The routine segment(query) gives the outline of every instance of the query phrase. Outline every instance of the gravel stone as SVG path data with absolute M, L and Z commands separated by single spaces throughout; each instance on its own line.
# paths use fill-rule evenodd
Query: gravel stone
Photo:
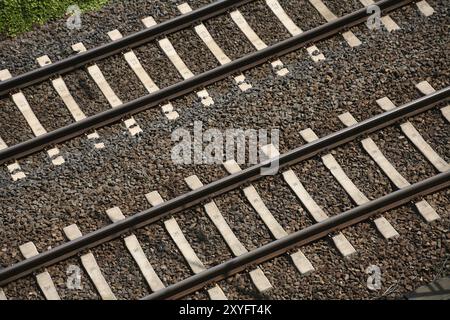
M 0 222 L 2 226 L 0 265 L 4 267 L 22 260 L 18 246 L 32 240 L 40 252 L 66 242 L 62 229 L 75 222 L 84 234 L 110 224 L 105 210 L 118 205 L 127 217 L 150 207 L 143 195 L 156 189 L 166 201 L 189 191 L 183 179 L 195 173 L 205 185 L 227 175 L 221 165 L 177 165 L 171 160 L 172 134 L 176 129 L 193 130 L 195 121 L 202 121 L 204 130 L 215 128 L 223 131 L 230 128 L 280 130 L 280 152 L 285 152 L 305 143 L 299 134 L 302 129 L 311 128 L 321 137 L 344 128 L 337 116 L 348 111 L 360 122 L 382 112 L 374 101 L 387 95 L 397 106 L 421 97 L 414 84 L 426 79 L 437 90 L 449 85 L 448 38 L 448 9 L 443 2 L 428 0 L 436 11 L 431 17 L 423 18 L 414 3 L 390 14 L 402 29 L 394 32 L 370 31 L 364 24 L 351 29 L 363 44 L 351 49 L 340 35 L 316 43 L 327 59 L 315 64 L 303 48 L 279 58 L 290 71 L 286 77 L 276 77 L 269 63 L 243 72 L 253 88 L 243 94 L 230 77 L 206 87 L 215 103 L 205 108 L 193 92 L 172 102 L 181 117 L 171 122 L 155 107 L 134 116 L 144 132 L 132 138 L 122 122 L 97 130 L 106 149 L 96 150 L 84 135 L 58 146 L 66 164 L 54 167 L 44 151 L 18 161 L 28 178 L 17 182 L 12 181 L 6 166 L 0 168 Z M 360 223 L 343 231 L 358 252 L 350 259 L 342 259 L 329 238 L 320 240 L 301 248 L 317 270 L 308 276 L 301 276 L 286 254 L 260 265 L 275 288 L 264 294 L 257 293 L 246 270 L 218 283 L 230 299 L 399 299 L 407 292 L 449 273 L 449 189 L 424 197 L 442 218 L 430 224 L 425 223 L 411 203 L 383 214 L 401 235 L 387 242 L 378 232 L 371 221 Z M 116 28 L 126 35 L 142 29 L 141 18 L 151 14 L 159 23 L 180 14 L 175 6 L 184 1 L 112 1 L 104 9 L 83 15 L 83 28 L 73 32 L 66 28 L 64 19 L 55 20 L 13 39 L 0 39 L 0 69 L 7 68 L 15 75 L 37 68 L 36 58 L 47 53 L 54 62 L 73 54 L 70 45 L 82 41 L 88 49 L 109 42 L 107 32 Z M 119 299 L 137 299 L 152 292 L 121 240 L 125 236 L 92 249 L 108 283 Z M 135 231 L 147 257 L 164 284 L 168 286 L 193 274 L 166 231 L 163 220 Z M 174 215 L 189 242 L 205 266 L 210 267 L 230 259 L 233 255 L 205 212 L 202 204 Z M 408 182 L 414 183 L 434 175 L 436 171 L 404 135 L 398 124 L 369 135 Z M 320 160 L 321 154 L 291 167 L 312 197 L 331 217 L 355 206 Z M 252 250 L 274 240 L 239 188 L 214 199 L 227 222 L 246 248 Z M 372 200 L 396 189 L 363 149 L 359 139 L 331 151 L 352 181 Z M 279 174 L 253 183 L 269 209 L 286 231 L 291 233 L 311 225 L 313 221 Z M 49 81 L 22 90 L 43 126 L 49 131 L 70 124 L 73 120 Z M 97 62 L 115 93 L 125 102 L 144 96 L 146 91 L 120 54 Z M 195 75 L 217 66 L 217 62 L 191 28 L 168 36 L 175 48 Z M 62 76 L 84 113 L 89 116 L 111 108 L 84 68 Z M 437 107 L 409 119 L 425 139 L 446 161 L 450 161 L 449 126 Z M 219 45 L 232 60 L 255 50 L 227 14 L 204 23 Z M 267 44 L 273 44 L 290 36 L 262 0 L 239 8 L 249 23 Z M 161 88 L 183 80 L 156 43 L 150 43 L 134 50 L 145 69 Z M 0 100 L 0 135 L 8 145 L 15 145 L 34 136 L 9 96 Z M 73 257 L 48 268 L 62 299 L 100 299 L 84 270 L 81 274 L 83 290 L 67 289 L 67 267 L 80 264 L 80 257 Z M 291 1 L 279 0 L 298 27 L 306 31 L 323 23 L 323 19 L 306 0 Z M 3 287 L 10 299 L 44 299 L 32 275 Z M 362 7 L 357 0 L 337 1 L 325 0 L 326 5 L 339 16 Z M 374 291 L 368 289 L 366 267 L 378 265 L 382 272 L 382 289 Z M 205 289 L 190 295 L 186 299 L 208 299 Z M 194 9 L 211 1 L 188 1 Z

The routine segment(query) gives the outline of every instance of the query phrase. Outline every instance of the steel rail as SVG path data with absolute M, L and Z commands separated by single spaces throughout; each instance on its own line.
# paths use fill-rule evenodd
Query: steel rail
M 7 148 L 0 151 L 0 164 L 26 156 L 50 146 L 63 142 L 103 126 L 115 123 L 124 118 L 150 108 L 155 107 L 172 99 L 180 97 L 195 90 L 225 78 L 229 75 L 240 72 L 264 63 L 273 58 L 289 53 L 307 45 L 335 34 L 345 29 L 365 21 L 370 14 L 365 7 L 357 11 L 278 43 L 235 60 L 227 64 L 218 67 L 145 96 L 71 124 L 26 141 Z M 383 0 L 376 3 L 385 14 L 411 2 L 413 0 Z
M 75 255 L 79 252 L 93 247 L 116 238 L 132 230 L 155 222 L 167 216 L 192 207 L 204 201 L 237 188 L 245 183 L 260 179 L 266 175 L 264 169 L 270 166 L 278 166 L 282 168 L 312 157 L 317 154 L 331 149 L 361 136 L 389 126 L 400 120 L 428 110 L 438 103 L 448 100 L 450 93 L 450 86 L 428 95 L 378 115 L 299 147 L 270 160 L 266 161 L 215 181 L 202 187 L 167 201 L 159 205 L 143 211 L 118 222 L 108 225 L 74 240 L 62 244 L 31 258 L 24 260 L 0 270 L 0 287 L 40 268 L 46 267 Z
M 255 0 L 219 0 L 215 2 L 201 7 L 190 12 L 166 21 L 147 29 L 131 34 L 120 39 L 100 46 L 87 51 L 67 58 L 41 68 L 30 71 L 0 83 L 0 97 L 12 91 L 27 87 L 33 84 L 41 82 L 55 75 L 61 75 L 88 64 L 108 57 L 121 52 L 125 50 L 137 47 L 169 34 L 173 33 L 214 17 Z
M 143 298 L 143 300 L 179 299 L 191 293 L 203 288 L 207 285 L 224 279 L 251 266 L 255 266 L 263 262 L 274 258 L 286 252 L 295 247 L 300 247 L 324 237 L 335 231 L 340 230 L 365 220 L 377 214 L 400 206 L 419 196 L 424 196 L 450 186 L 450 170 L 384 196 L 349 210 L 291 234 L 281 239 L 274 241 L 263 246 L 215 266 L 167 287 L 157 291 Z

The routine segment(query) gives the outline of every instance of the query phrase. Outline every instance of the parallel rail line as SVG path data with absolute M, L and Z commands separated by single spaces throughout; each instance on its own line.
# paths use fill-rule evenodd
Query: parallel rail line
M 131 49 L 145 44 L 164 36 L 182 30 L 200 22 L 210 19 L 230 10 L 241 6 L 255 0 L 218 0 L 210 4 L 201 7 L 188 13 L 166 21 L 152 27 L 129 35 L 111 43 L 105 44 L 87 51 L 78 55 L 72 56 L 39 69 L 33 70 L 0 83 L 0 97 L 11 92 L 43 81 L 57 75 L 61 75 L 93 62 L 100 60 L 121 52 L 127 49 Z
M 204 271 L 179 282 L 154 292 L 141 300 L 180 299 L 189 294 L 201 289 L 210 284 L 227 278 L 235 274 L 244 270 L 248 267 L 257 265 L 281 255 L 293 248 L 301 247 L 327 236 L 335 231 L 341 230 L 366 220 L 375 215 L 398 207 L 418 197 L 427 195 L 441 190 L 450 186 L 450 170 L 384 196 L 359 206 L 298 231 L 220 264 L 210 268 Z
M 0 300 L 6 299 L 3 286 L 39 270 L 35 277 L 45 299 L 56 300 L 61 298 L 46 268 L 81 253 L 81 262 L 102 299 L 115 300 L 116 296 L 104 277 L 93 253 L 87 250 L 127 234 L 123 239 L 126 247 L 139 267 L 152 293 L 141 299 L 178 299 L 214 284 L 208 291 L 211 299 L 227 299 L 217 282 L 251 267 L 257 267 L 248 273 L 259 294 L 271 289 L 272 285 L 258 265 L 287 252 L 301 275 L 312 272 L 315 268 L 299 248 L 328 236 L 344 258 L 357 251 L 340 231 L 361 222 L 371 220 L 384 238 L 390 239 L 400 235 L 383 215 L 373 219 L 375 215 L 403 205 L 411 200 L 434 193 L 450 186 L 450 165 L 425 140 L 407 119 L 450 100 L 450 86 L 436 91 L 426 80 L 415 86 L 425 96 L 398 107 L 387 97 L 376 100 L 378 106 L 386 112 L 358 123 L 348 111 L 338 116 L 345 128 L 322 138 L 318 137 L 310 127 L 299 132 L 306 144 L 280 155 L 273 145 L 261 146 L 261 150 L 270 159 L 243 170 L 235 161 L 228 161 L 223 165 L 230 175 L 205 185 L 194 175 L 184 179 L 191 191 L 164 202 L 157 190 L 144 195 L 153 207 L 125 218 L 118 206 L 105 211 L 113 223 L 83 236 L 76 223 L 64 228 L 67 242 L 40 253 L 32 242 L 23 243 L 19 248 L 25 259 L 0 270 Z M 318 41 L 340 33 L 351 48 L 363 43 L 348 29 L 367 20 L 372 13 L 366 6 L 377 5 L 383 14 L 381 21 L 389 32 L 401 28 L 386 14 L 414 1 L 403 0 L 359 1 L 366 7 L 339 18 L 320 0 L 308 0 L 328 23 L 304 32 L 295 24 L 276 0 L 266 0 L 267 5 L 293 37 L 268 47 L 251 27 L 237 8 L 254 0 L 221 0 L 194 11 L 185 3 L 177 7 L 183 15 L 159 24 L 151 16 L 142 20 L 147 29 L 124 37 L 117 29 L 107 33 L 113 42 L 87 51 L 82 42 L 72 46 L 79 54 L 52 64 L 47 55 L 37 59 L 41 68 L 12 78 L 8 70 L 0 71 L 0 97 L 10 93 L 14 102 L 28 122 L 36 137 L 10 147 L 0 138 L 0 164 L 21 158 L 52 146 L 47 152 L 55 166 L 65 162 L 55 145 L 89 132 L 88 138 L 94 140 L 100 138 L 95 129 L 123 120 L 133 136 L 143 131 L 131 115 L 165 104 L 161 108 L 168 118 L 174 120 L 179 116 L 169 101 L 201 89 L 197 94 L 205 107 L 215 103 L 204 87 L 232 75 L 242 92 L 252 87 L 250 83 L 246 83 L 243 71 L 268 62 L 279 77 L 290 73 L 278 57 L 304 47 L 315 63 L 326 58 L 314 44 Z M 149 94 L 124 104 L 110 87 L 97 65 L 88 66 L 88 72 L 113 108 L 87 118 L 74 100 L 61 77 L 52 80 L 53 86 L 72 113 L 76 122 L 48 133 L 36 117 L 23 94 L 16 91 L 121 52 Z M 168 216 L 191 208 L 204 203 L 204 209 L 233 254 L 234 258 L 207 269 L 188 242 L 174 217 L 164 222 L 166 230 L 185 259 L 194 275 L 166 287 L 151 265 L 135 234 L 131 231 L 159 221 Z M 288 234 L 266 206 L 252 183 L 265 177 L 271 168 L 282 169 L 319 155 L 323 163 L 356 206 L 340 214 L 330 217 L 314 200 L 291 168 L 281 173 L 284 179 L 314 222 L 310 227 Z M 359 138 L 364 149 L 398 190 L 371 201 L 351 180 L 329 151 Z M 399 123 L 403 134 L 440 174 L 411 185 L 386 157 L 371 138 L 364 136 Z M 231 229 L 213 198 L 244 186 L 243 193 L 270 232 L 274 240 L 254 250 L 248 251 Z M 194 26 L 197 34 L 218 60 L 221 66 L 194 76 L 177 52 L 166 35 Z M 231 10 L 230 16 L 257 51 L 232 61 L 215 42 L 203 22 Z M 155 39 L 185 81 L 161 89 L 153 82 L 132 50 Z M 423 198 L 414 205 L 428 223 L 441 218 L 435 209 Z M 14 181 L 25 177 L 18 162 L 9 164 L 8 168 Z M 423 0 L 416 5 L 426 17 L 435 11 Z M 441 108 L 442 115 L 449 121 L 450 106 Z M 101 149 L 105 145 L 97 140 L 94 147 Z
M 281 56 L 318 41 L 334 35 L 346 29 L 366 21 L 370 14 L 365 7 L 354 12 L 315 28 L 301 33 L 271 46 L 262 49 L 185 80 L 116 107 L 81 120 L 66 126 L 38 136 L 10 147 L 0 150 L 0 164 L 27 156 L 46 148 L 71 139 L 101 127 L 115 123 L 126 117 L 157 106 L 163 104 L 172 99 L 177 98 L 225 78 L 230 75 L 238 73 L 264 63 L 274 58 Z M 412 0 L 383 0 L 376 3 L 384 15 L 412 2 Z M 45 69 L 53 67 L 58 63 L 54 63 L 42 68 L 49 72 L 54 69 Z M 13 83 L 13 79 L 0 83 L 0 89 L 2 84 Z M 122 38 L 109 45 L 121 42 L 128 38 Z M 193 11 L 185 15 L 189 16 L 198 11 Z M 89 51 L 79 54 L 85 56 Z M 148 30 L 158 30 L 152 27 Z
M 204 201 L 225 193 L 246 183 L 260 179 L 265 176 L 262 170 L 273 165 L 282 168 L 310 158 L 319 153 L 340 146 L 361 136 L 389 126 L 402 119 L 410 117 L 430 109 L 437 104 L 447 101 L 450 95 L 450 86 L 411 102 L 350 126 L 327 136 L 313 141 L 276 157 L 218 180 L 146 210 L 85 235 L 79 236 L 68 242 L 13 265 L 0 270 L 0 286 L 27 275 L 40 268 L 46 267 L 75 255 L 80 251 L 91 248 L 116 238 L 125 233 L 155 222 L 166 216 L 192 207 Z M 445 172 L 443 176 L 448 178 L 448 172 Z M 336 222 L 340 220 L 330 220 Z M 395 193 L 399 195 L 404 193 Z

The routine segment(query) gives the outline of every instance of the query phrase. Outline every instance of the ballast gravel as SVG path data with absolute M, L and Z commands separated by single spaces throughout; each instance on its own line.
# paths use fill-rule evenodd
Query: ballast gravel
M 208 86 L 214 105 L 205 108 L 194 93 L 171 102 L 181 117 L 170 122 L 157 107 L 134 115 L 144 133 L 132 138 L 122 122 L 97 130 L 106 149 L 96 150 L 86 137 L 78 137 L 58 146 L 66 162 L 58 167 L 52 165 L 46 153 L 41 152 L 18 161 L 28 177 L 13 183 L 5 165 L 0 170 L 0 266 L 5 267 L 22 260 L 18 246 L 32 240 L 41 252 L 67 241 L 61 229 L 75 222 L 84 234 L 110 224 L 105 210 L 118 205 L 126 217 L 151 207 L 144 195 L 157 189 L 166 201 L 187 192 L 188 188 L 183 179 L 195 173 L 205 185 L 228 174 L 220 164 L 175 165 L 171 158 L 173 132 L 179 129 L 192 133 L 196 121 L 202 121 L 203 129 L 280 129 L 280 151 L 284 152 L 304 144 L 299 131 L 310 127 L 320 137 L 344 128 L 337 116 L 348 111 L 360 122 L 382 112 L 374 101 L 387 95 L 397 106 L 421 97 L 414 84 L 427 79 L 436 90 L 449 85 L 448 38 L 449 9 L 443 1 L 427 0 L 436 13 L 425 18 L 414 3 L 389 14 L 402 29 L 389 33 L 385 30 L 371 31 L 363 24 L 351 29 L 363 44 L 351 49 L 340 35 L 316 43 L 327 60 L 315 64 L 303 48 L 280 58 L 290 73 L 284 77 L 277 77 L 268 63 L 244 72 L 253 89 L 244 93 L 239 90 L 231 77 Z M 449 230 L 450 194 L 448 189 L 425 197 L 442 218 L 430 224 L 426 223 L 411 203 L 383 214 L 401 236 L 385 241 L 370 220 L 348 228 L 343 231 L 358 252 L 349 259 L 342 258 L 329 239 L 320 240 L 301 248 L 316 269 L 311 275 L 301 276 L 286 254 L 260 265 L 274 288 L 262 294 L 253 287 L 247 270 L 218 283 L 229 299 L 380 299 L 403 298 L 404 294 L 449 273 Z M 107 32 L 117 28 L 124 35 L 143 29 L 140 19 L 151 14 L 159 23 L 179 14 L 177 7 L 182 1 L 114 1 L 99 11 L 83 15 L 81 30 L 67 30 L 64 19 L 56 20 L 13 39 L 0 40 L 0 69 L 8 68 L 14 76 L 38 67 L 35 58 L 47 54 L 54 62 L 73 54 L 70 45 L 82 41 L 88 49 L 109 42 Z M 121 238 L 91 249 L 107 281 L 118 299 L 137 299 L 152 293 Z M 166 231 L 163 222 L 168 216 L 161 221 L 134 231 L 147 257 L 164 284 L 170 285 L 193 274 Z M 207 268 L 232 258 L 231 252 L 200 205 L 173 216 L 201 261 Z M 214 199 L 222 214 L 243 245 L 250 251 L 274 240 L 273 236 L 246 199 L 241 188 Z M 409 182 L 414 183 L 437 174 L 436 170 L 402 133 L 398 124 L 369 135 L 395 167 Z M 307 190 L 328 215 L 335 215 L 356 206 L 324 165 L 319 155 L 291 167 Z M 358 140 L 330 151 L 357 187 L 371 200 L 396 190 L 394 186 L 366 153 Z M 284 181 L 280 173 L 253 183 L 269 210 L 289 234 L 315 223 Z M 43 126 L 50 131 L 73 122 L 72 118 L 49 81 L 22 90 Z M 123 103 L 148 94 L 119 53 L 97 63 L 108 81 Z M 168 36 L 181 58 L 195 75 L 217 66 L 217 62 L 191 28 Z M 409 119 L 434 150 L 446 161 L 450 161 L 450 128 L 438 107 Z M 111 108 L 84 68 L 62 76 L 84 113 L 89 116 Z M 232 60 L 255 50 L 227 14 L 204 22 L 212 36 Z M 62 299 L 100 299 L 84 270 L 80 269 L 81 288 L 72 288 L 69 283 L 71 266 L 82 267 L 78 255 L 48 268 Z M 290 36 L 263 1 L 256 1 L 239 9 L 249 23 L 269 46 Z M 163 88 L 183 79 L 155 42 L 133 50 L 156 84 Z M 0 98 L 0 135 L 9 146 L 31 138 L 33 134 L 10 98 Z M 306 31 L 326 22 L 306 0 L 279 2 L 297 25 Z M 8 299 L 44 299 L 32 275 L 3 287 Z M 326 4 L 338 17 L 363 6 L 356 0 L 336 1 L 326 0 Z M 369 266 L 380 267 L 381 287 L 372 291 L 367 284 Z M 206 291 L 202 290 L 186 298 L 207 299 Z M 209 1 L 188 1 L 193 9 Z

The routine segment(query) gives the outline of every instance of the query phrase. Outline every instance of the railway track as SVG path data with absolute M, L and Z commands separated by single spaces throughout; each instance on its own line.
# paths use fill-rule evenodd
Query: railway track
M 225 168 L 232 175 L 204 186 L 196 175 L 187 178 L 186 182 L 193 191 L 165 202 L 157 191 L 147 194 L 146 198 L 153 208 L 125 218 L 118 207 L 110 209 L 107 213 L 113 224 L 83 236 L 75 224 L 66 227 L 63 231 L 70 241 L 40 254 L 31 242 L 22 246 L 21 251 L 26 260 L 0 271 L 0 286 L 75 255 L 83 250 L 90 249 L 130 231 L 158 221 L 170 214 L 174 214 L 248 183 L 264 177 L 263 168 L 277 166 L 284 168 L 346 143 L 356 138 L 388 126 L 406 117 L 412 116 L 447 100 L 450 88 L 445 88 L 403 106 L 390 108 L 386 107 L 386 99 L 377 100 L 379 104 L 387 110 L 383 114 L 359 123 L 348 113 L 342 115 L 341 119 L 348 127 L 336 133 L 319 139 L 310 128 L 303 131 L 302 136 L 309 143 L 280 156 L 273 145 L 263 146 L 263 150 L 270 159 L 249 169 L 242 170 L 234 160 L 224 163 Z M 283 252 L 297 244 L 302 244 L 303 234 L 309 234 L 310 230 L 322 230 L 318 233 L 313 232 L 308 241 L 313 240 L 384 211 L 418 197 L 446 188 L 450 182 L 449 164 L 440 162 L 429 146 L 416 132 L 411 133 L 411 123 L 405 122 L 402 126 L 406 135 L 442 173 L 425 181 L 411 186 L 388 161 L 369 137 L 362 141 L 365 149 L 400 190 L 377 200 L 370 202 L 358 188 L 354 185 L 330 153 L 322 157 L 322 161 L 358 206 L 354 209 L 330 219 L 305 190 L 293 170 L 283 172 L 284 179 L 318 224 L 289 236 L 272 215 L 253 186 L 244 189 L 244 194 L 277 241 L 260 249 L 248 253 L 228 226 L 214 202 L 205 205 L 206 211 L 230 248 L 236 256 L 243 256 L 242 261 L 251 260 L 231 270 L 238 271 L 249 264 L 265 260 L 259 256 L 259 252 L 271 251 L 266 257 L 273 257 L 273 252 L 268 249 L 274 246 L 279 249 L 274 252 Z M 165 221 L 166 229 L 189 264 L 194 273 L 215 275 L 208 281 L 216 280 L 218 273 L 207 271 L 190 246 L 174 218 Z M 134 234 L 125 238 L 127 247 L 141 269 L 153 291 L 161 290 L 163 285 L 146 258 Z M 115 299 L 114 295 L 104 279 L 92 253 L 88 253 L 81 258 L 83 264 L 103 299 Z M 46 298 L 57 298 L 57 292 L 47 271 L 38 275 L 38 282 Z M 374 224 L 384 238 L 389 239 L 400 235 L 384 216 L 374 220 Z M 342 233 L 333 237 L 333 241 L 340 253 L 345 257 L 355 253 L 355 249 Z M 436 211 L 423 199 L 415 204 L 418 211 L 428 223 L 440 218 Z M 271 284 L 258 267 L 250 274 L 255 286 L 261 293 L 271 288 Z M 298 270 L 303 274 L 311 272 L 314 268 L 302 252 L 298 252 L 291 256 Z M 209 292 L 212 299 L 226 298 L 219 287 L 215 287 Z M 233 265 L 240 259 L 236 258 L 213 270 L 223 270 L 224 266 Z M 162 292 L 179 292 L 176 285 Z M 288 243 L 283 249 L 278 248 L 279 243 Z M 186 283 L 197 283 L 196 277 Z M 183 293 L 192 291 L 183 288 Z
M 61 299 L 50 272 L 52 266 L 77 256 L 100 297 L 107 300 L 119 298 L 103 274 L 94 250 L 120 237 L 152 293 L 143 299 L 163 299 L 180 298 L 202 289 L 206 289 L 210 299 L 225 299 L 229 297 L 218 282 L 238 272 L 248 272 L 252 284 L 259 295 L 268 292 L 274 287 L 261 263 L 287 252 L 295 269 L 302 275 L 314 272 L 316 268 L 302 249 L 314 241 L 325 238 L 343 258 L 350 258 L 357 252 L 356 248 L 344 234 L 348 226 L 369 221 L 380 237 L 388 241 L 403 236 L 383 213 L 411 202 L 417 214 L 428 224 L 441 219 L 435 208 L 425 200 L 426 196 L 448 188 L 449 180 L 449 164 L 432 147 L 408 119 L 437 108 L 445 121 L 449 122 L 449 86 L 437 91 L 425 80 L 416 84 L 416 90 L 425 96 L 398 107 L 387 97 L 371 97 L 383 113 L 358 123 L 350 112 L 341 113 L 338 120 L 346 128 L 320 138 L 312 128 L 306 128 L 299 134 L 306 144 L 282 154 L 272 145 L 261 146 L 268 160 L 252 167 L 241 169 L 235 161 L 224 162 L 223 167 L 230 175 L 210 183 L 203 183 L 196 174 L 184 178 L 191 191 L 166 201 L 155 191 L 146 194 L 145 199 L 153 207 L 125 218 L 119 206 L 108 209 L 105 216 L 114 223 L 83 235 L 76 223 L 65 227 L 63 231 L 68 241 L 40 253 L 32 241 L 19 246 L 24 260 L 0 270 L 0 286 L 4 288 L 32 274 L 46 299 Z M 45 149 L 53 165 L 60 166 L 67 162 L 56 145 L 86 133 L 96 150 L 107 148 L 98 129 L 122 120 L 130 136 L 139 136 L 146 128 L 132 116 L 147 109 L 159 107 L 170 122 L 178 119 L 182 110 L 176 110 L 171 101 L 190 93 L 195 93 L 200 104 L 206 108 L 216 103 L 206 86 L 231 76 L 234 85 L 244 94 L 252 89 L 252 84 L 243 72 L 268 61 L 275 77 L 284 77 L 290 72 L 283 62 L 283 55 L 304 47 L 311 61 L 318 64 L 327 57 L 319 51 L 320 41 L 331 36 L 342 36 L 349 47 L 357 47 L 362 43 L 350 28 L 366 21 L 370 15 L 365 8 L 339 18 L 321 1 L 309 1 L 328 23 L 305 32 L 295 25 L 277 1 L 267 0 L 266 5 L 292 37 L 273 45 L 266 45 L 250 26 L 237 8 L 251 1 L 221 1 L 193 12 L 187 4 L 178 6 L 182 16 L 158 25 L 151 16 L 142 20 L 147 30 L 125 38 L 117 29 L 108 34 L 113 43 L 88 51 L 81 42 L 72 48 L 80 54 L 66 60 L 54 63 L 46 56 L 38 58 L 39 69 L 15 78 L 6 70 L 1 71 L 0 95 L 11 94 L 11 99 L 23 115 L 34 134 L 34 138 L 9 147 L 0 139 L 0 164 L 7 164 L 13 181 L 27 179 L 18 160 Z M 265 179 L 262 169 L 275 166 L 283 170 L 280 175 L 312 221 L 312 225 L 290 233 L 280 223 L 265 203 L 254 182 Z M 396 163 L 389 160 L 369 135 L 382 129 L 396 127 L 398 123 L 403 136 L 439 174 L 419 182 L 411 183 L 398 171 Z M 397 190 L 374 200 L 353 182 L 333 154 L 333 150 L 350 142 L 361 143 L 362 148 Z M 148 260 L 138 230 L 160 222 L 194 276 L 173 284 L 169 283 Z M 333 217 L 313 199 L 295 172 L 294 165 L 314 158 L 319 160 L 350 199 L 355 207 Z M 204 211 L 234 257 L 209 268 L 200 259 L 178 221 L 177 215 L 194 208 Z M 233 230 L 237 228 L 227 221 L 214 199 L 236 190 L 244 197 L 270 234 L 272 241 L 255 249 L 247 249 Z M 76 122 L 49 132 L 41 125 L 22 91 L 16 91 L 49 80 Z M 96 62 L 120 52 L 149 94 L 136 100 L 124 103 L 113 90 Z M 196 24 L 194 31 L 216 58 L 219 67 L 195 76 L 178 54 L 167 35 Z M 205 21 L 230 10 L 230 17 L 257 51 L 232 61 L 211 37 Z M 64 81 L 64 74 L 83 66 L 105 97 L 111 109 L 89 117 L 81 110 Z M 154 39 L 184 80 L 168 87 L 159 88 L 144 69 L 133 49 Z M 377 2 L 384 15 L 413 1 L 385 1 Z M 398 30 L 399 26 L 390 16 L 385 15 L 381 21 L 389 32 Z M 430 16 L 434 10 L 422 0 L 416 5 L 423 15 Z M 9 291 L 0 289 L 0 299 L 7 299 Z M 373 4 L 370 0 L 360 2 L 366 6 Z
M 194 75 L 180 58 L 167 37 L 158 41 L 159 45 L 184 79 L 182 82 L 160 89 L 147 74 L 132 50 L 126 53 L 125 58 L 148 91 L 148 95 L 129 102 L 123 103 L 108 83 L 99 67 L 95 64 L 86 69 L 107 100 L 112 109 L 87 117 L 77 104 L 61 77 L 52 81 L 53 86 L 76 121 L 72 124 L 49 132 L 42 126 L 32 110 L 25 96 L 20 91 L 12 95 L 15 104 L 25 118 L 36 137 L 8 148 L 3 141 L 0 152 L 0 164 L 20 158 L 86 133 L 89 139 L 96 141 L 99 137 L 95 129 L 123 120 L 132 137 L 143 131 L 131 115 L 162 104 L 162 109 L 169 119 L 176 119 L 179 115 L 167 101 L 182 96 L 228 76 L 272 60 L 272 67 L 279 76 L 287 75 L 288 71 L 276 57 L 305 47 L 315 62 L 325 59 L 316 46 L 307 46 L 365 21 L 371 14 L 364 8 L 340 18 L 336 17 L 321 1 L 310 1 L 328 23 L 304 32 L 293 23 L 277 1 L 268 1 L 267 4 L 293 36 L 289 39 L 268 47 L 251 28 L 239 10 L 231 11 L 230 16 L 253 45 L 257 51 L 244 57 L 231 61 L 217 45 L 202 24 L 197 27 L 196 31 L 222 65 L 199 75 Z M 189 22 L 194 23 L 210 17 L 217 6 L 212 5 L 202 10 L 192 12 L 186 3 L 179 8 L 184 15 L 174 22 L 165 24 L 159 28 L 152 17 L 143 18 L 143 23 L 150 30 L 123 38 L 118 30 L 108 34 L 114 42 L 89 52 L 82 43 L 72 45 L 73 50 L 80 53 L 79 57 L 71 57 L 54 65 L 46 55 L 37 59 L 42 68 L 14 78 L 7 69 L 0 71 L 0 94 L 5 94 L 70 70 L 113 54 L 124 48 L 131 48 L 143 43 L 142 38 L 151 39 L 178 30 Z M 376 4 L 383 13 L 388 13 L 413 1 L 391 1 L 383 0 Z M 55 147 L 46 151 L 55 166 L 63 164 L 64 160 L 59 154 L 59 149 Z M 342 34 L 347 43 L 352 47 L 360 45 L 360 40 L 349 30 Z M 214 102 L 205 88 L 196 93 L 206 107 Z M 233 1 L 218 1 L 218 14 L 236 5 Z M 245 81 L 245 76 L 241 73 L 234 79 L 243 91 L 249 86 Z M 104 145 L 100 142 L 96 142 L 94 147 L 102 149 Z M 13 169 L 18 167 L 14 162 Z M 391 26 L 390 30 L 396 29 Z
M 341 230 L 348 226 L 368 218 L 386 210 L 391 209 L 406 202 L 420 194 L 424 195 L 430 191 L 433 192 L 449 186 L 448 179 L 448 173 L 439 175 L 430 179 L 398 191 L 328 219 L 307 228 L 286 236 L 253 251 L 244 253 L 240 256 L 206 270 L 202 270 L 197 274 L 187 279 L 163 289 L 157 291 L 150 295 L 143 298 L 144 300 L 161 299 L 171 299 L 182 298 L 210 284 L 242 271 L 249 267 L 253 268 L 257 264 L 268 260 L 285 253 L 292 249 L 330 235 L 337 230 Z M 311 272 L 315 269 L 300 250 L 290 255 L 299 271 L 303 274 Z M 251 272 L 252 279 L 256 287 L 261 291 L 270 289 L 270 282 L 261 273 L 261 269 L 257 268 Z M 341 254 L 348 254 L 349 249 L 344 247 L 352 244 L 345 244 L 345 237 L 341 233 L 333 237 L 334 242 Z M 217 285 L 209 290 L 211 298 L 226 299 L 226 297 Z M 355 250 L 350 247 L 350 251 Z

